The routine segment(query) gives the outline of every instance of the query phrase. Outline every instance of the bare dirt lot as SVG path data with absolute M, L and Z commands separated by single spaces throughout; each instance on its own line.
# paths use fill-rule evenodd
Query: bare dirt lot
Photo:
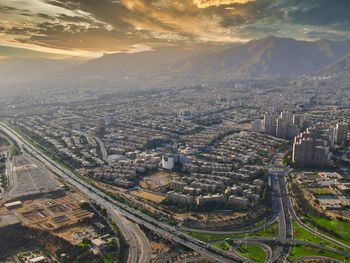
M 34 228 L 50 230 L 54 230 L 73 225 L 93 216 L 91 212 L 83 209 L 79 206 L 86 200 L 81 195 L 75 192 L 66 192 L 60 191 L 60 192 L 43 195 L 42 197 L 34 199 L 29 199 L 24 201 L 22 206 L 13 210 L 14 214 L 22 221 L 24 225 Z
M 82 223 L 83 224 L 75 225 L 66 228 L 55 231 L 55 235 L 65 239 L 71 243 L 73 244 L 77 244 L 81 243 L 84 239 L 91 239 L 89 240 L 96 238 L 98 235 L 94 227 L 90 225 Z
M 147 200 L 157 203 L 159 203 L 163 201 L 166 197 L 161 195 L 156 194 L 141 190 L 136 190 L 138 191 L 131 191 L 130 194 L 137 197 Z
M 144 178 L 140 183 L 140 186 L 145 189 L 149 189 L 151 190 L 166 186 L 170 183 L 172 178 L 176 177 L 178 175 L 175 173 L 161 170 L 159 171 L 158 171 L 152 175 Z

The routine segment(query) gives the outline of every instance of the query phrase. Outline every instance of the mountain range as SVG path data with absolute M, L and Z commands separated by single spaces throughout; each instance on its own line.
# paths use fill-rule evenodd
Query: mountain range
M 350 81 L 350 54 L 348 54 L 343 57 L 325 68 L 317 74 L 320 75 L 327 77 L 331 77 L 339 79 L 341 79 L 344 81 Z
M 61 83 L 63 85 L 93 85 L 97 84 L 146 86 L 159 85 L 176 85 L 212 81 L 222 81 L 238 79 L 259 78 L 292 78 L 321 72 L 321 74 L 338 74 L 340 70 L 349 70 L 350 50 L 350 41 L 343 41 L 339 42 L 326 40 L 312 41 L 303 41 L 287 38 L 268 37 L 237 45 L 202 49 L 190 49 L 170 47 L 136 53 L 121 53 L 107 54 L 102 57 L 85 61 L 78 59 L 11 58 L 0 60 L 0 83 L 6 83 L 40 79 L 40 81 Z

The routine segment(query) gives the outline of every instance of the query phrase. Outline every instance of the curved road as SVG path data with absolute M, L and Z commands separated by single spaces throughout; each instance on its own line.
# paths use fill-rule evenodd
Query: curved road
M 227 251 L 222 251 L 212 246 L 206 244 L 178 231 L 176 228 L 154 219 L 133 208 L 119 202 L 115 200 L 75 175 L 69 170 L 51 159 L 16 132 L 10 128 L 0 123 L 2 129 L 19 144 L 20 147 L 25 147 L 33 156 L 46 165 L 47 168 L 55 173 L 64 180 L 77 188 L 95 202 L 106 209 L 108 213 L 114 215 L 121 226 L 122 230 L 129 239 L 131 246 L 129 262 L 136 263 L 140 262 L 145 263 L 149 258 L 148 242 L 141 231 L 136 224 L 143 226 L 171 241 L 181 244 L 217 262 L 244 262 L 241 257 L 238 257 Z M 280 209 L 279 213 L 280 219 L 280 236 L 276 241 L 276 238 L 250 238 L 248 242 L 279 241 L 282 245 L 282 255 L 271 262 L 284 262 L 288 255 L 292 244 L 301 244 L 315 246 L 332 251 L 333 249 L 320 245 L 292 239 L 291 218 L 293 217 L 298 223 L 309 231 L 319 236 L 350 250 L 350 247 L 338 241 L 324 235 L 303 224 L 296 215 L 291 204 L 290 198 L 287 192 L 283 174 L 277 178 L 280 193 L 279 200 Z M 335 251 L 340 254 L 348 254 L 335 250 Z M 242 241 L 242 237 L 236 241 Z
M 246 244 L 248 244 L 257 246 L 263 249 L 265 253 L 266 256 L 265 261 L 267 263 L 273 263 L 272 260 L 273 255 L 273 251 L 272 251 L 271 247 L 260 241 L 254 241 L 256 240 L 251 241 L 245 240 L 241 240 L 235 243 L 242 244 L 248 243 Z M 238 254 L 237 251 L 236 253 Z
M 124 217 L 122 215 L 119 209 L 115 207 L 110 206 L 109 212 L 111 217 L 116 219 L 116 223 L 124 236 L 129 246 L 130 251 L 128 259 L 128 263 L 145 263 L 149 262 L 150 256 L 151 254 L 150 245 L 147 239 L 144 234 L 137 225 L 131 222 Z
M 234 262 L 240 262 L 242 261 L 230 253 L 208 246 L 208 245 L 180 232 L 174 227 L 159 221 L 139 211 L 112 198 L 108 195 L 77 176 L 65 167 L 53 160 L 40 150 L 39 150 L 18 133 L 4 124 L 0 123 L 0 127 L 13 139 L 14 139 L 21 148 L 26 148 L 30 154 L 40 161 L 50 170 L 56 174 L 68 183 L 78 188 L 83 193 L 99 205 L 107 210 L 111 207 L 119 209 L 122 215 L 129 220 L 145 227 L 156 233 L 166 239 L 182 245 L 199 253 L 208 258 L 217 262 L 225 262 L 229 263 Z

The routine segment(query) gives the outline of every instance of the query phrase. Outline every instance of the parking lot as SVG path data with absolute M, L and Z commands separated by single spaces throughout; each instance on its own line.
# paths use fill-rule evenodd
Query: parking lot
M 12 198 L 24 196 L 34 194 L 48 192 L 58 189 L 59 185 L 57 181 L 53 178 L 51 173 L 39 167 L 24 156 L 20 155 L 21 156 L 14 156 L 11 169 L 12 188 L 9 193 Z

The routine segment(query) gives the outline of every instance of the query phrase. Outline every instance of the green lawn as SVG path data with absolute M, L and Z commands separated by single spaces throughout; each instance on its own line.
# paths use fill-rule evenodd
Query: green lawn
M 260 263 L 264 263 L 265 261 L 266 255 L 264 250 L 258 246 L 241 244 L 241 245 L 236 248 L 236 252 L 244 257 L 245 257 L 255 262 Z
M 228 249 L 232 246 L 227 242 L 223 241 L 223 242 L 216 243 L 212 246 L 214 246 L 222 250 L 230 250 Z
M 324 195 L 334 194 L 335 193 L 334 190 L 333 190 L 328 187 L 324 187 L 320 188 L 310 188 L 310 190 L 313 194 Z
M 191 231 L 187 231 L 185 232 L 195 238 L 208 243 L 208 242 L 224 240 L 227 238 L 234 238 L 245 237 L 246 235 L 244 234 L 237 234 L 235 235 L 231 234 L 227 235 L 221 234 L 208 234 L 199 232 Z M 276 222 L 268 227 L 267 226 L 265 230 L 263 229 L 256 232 L 248 233 L 247 232 L 247 237 L 268 237 L 266 236 L 276 237 L 278 236 L 279 228 L 278 222 Z
M 344 249 L 331 242 L 324 239 L 316 236 L 303 228 L 298 224 L 294 221 L 292 222 L 293 228 L 293 235 L 294 239 L 298 240 L 307 241 L 313 243 L 322 244 L 329 247 L 334 248 L 341 250 L 345 250 Z
M 263 229 L 259 231 L 251 233 L 248 234 L 248 237 L 278 237 L 279 233 L 279 225 L 277 220 L 276 222 L 269 226 L 265 228 L 265 230 Z
M 342 261 L 344 260 L 344 257 L 341 255 L 333 253 L 328 251 L 302 245 L 297 245 L 292 247 L 290 254 L 288 258 L 288 259 L 292 260 L 300 257 L 307 256 L 323 256 L 333 258 Z M 349 259 L 345 259 L 344 263 L 350 263 L 350 261 Z
M 86 248 L 88 248 L 90 245 L 88 243 L 82 242 L 80 244 L 79 242 L 79 247 Z
M 331 237 L 340 241 L 341 242 L 346 244 L 350 246 L 350 221 L 341 221 L 337 219 L 331 219 L 320 217 L 309 217 L 308 219 L 312 222 L 305 222 L 310 226 L 314 228 L 317 223 L 319 233 L 320 232 L 322 232 Z
M 11 156 L 15 156 L 21 154 L 21 152 L 17 145 L 13 144 L 11 148 L 10 153 Z

